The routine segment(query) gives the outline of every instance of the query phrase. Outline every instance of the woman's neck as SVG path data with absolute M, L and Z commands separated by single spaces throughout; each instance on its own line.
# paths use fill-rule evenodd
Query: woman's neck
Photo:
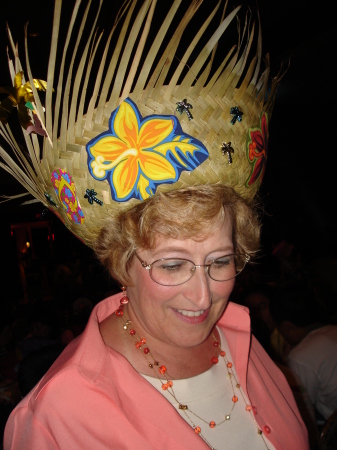
M 161 365 L 165 366 L 168 372 L 173 379 L 181 379 L 193 377 L 208 370 L 212 365 L 211 358 L 216 356 L 217 349 L 213 345 L 214 340 L 211 333 L 204 342 L 196 346 L 191 346 L 187 347 L 174 345 L 161 340 L 158 338 L 145 333 L 141 325 L 133 316 L 131 311 L 125 305 L 123 317 L 119 317 L 113 313 L 100 323 L 100 332 L 105 343 L 110 347 L 124 356 L 137 371 L 145 375 L 153 376 L 153 369 L 149 367 L 152 357 Z M 146 338 L 146 347 L 150 349 L 151 355 L 144 355 L 143 349 L 137 349 L 134 344 L 142 338 Z M 136 332 L 136 336 L 131 336 L 128 330 L 123 329 L 125 321 L 131 319 L 131 326 Z M 214 332 L 217 339 L 219 340 L 219 336 L 216 328 Z

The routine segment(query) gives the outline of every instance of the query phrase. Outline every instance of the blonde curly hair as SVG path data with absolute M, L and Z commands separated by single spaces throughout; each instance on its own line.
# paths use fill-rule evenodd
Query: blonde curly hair
M 157 192 L 156 195 L 126 211 L 121 211 L 118 215 L 111 217 L 101 231 L 94 247 L 97 257 L 113 277 L 125 286 L 133 284 L 128 272 L 135 250 L 139 248 L 152 249 L 155 245 L 155 239 L 158 235 L 178 239 L 184 239 L 191 238 L 201 240 L 209 235 L 214 229 L 214 224 L 222 224 L 230 217 L 233 223 L 233 237 L 234 249 L 252 255 L 258 251 L 260 239 L 260 224 L 256 208 L 241 197 L 230 187 L 225 186 L 220 185 L 210 185 L 196 186 L 163 193 Z

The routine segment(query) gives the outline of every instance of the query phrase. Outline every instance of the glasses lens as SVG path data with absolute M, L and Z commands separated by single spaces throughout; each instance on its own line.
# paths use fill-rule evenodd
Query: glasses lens
M 171 286 L 179 285 L 189 280 L 192 276 L 195 270 L 195 266 L 191 261 L 180 259 L 162 259 L 155 262 L 151 267 L 150 274 L 152 279 L 156 282 L 162 285 Z
M 224 281 L 229 280 L 235 277 L 242 271 L 245 266 L 246 262 L 246 256 L 241 254 L 229 254 L 231 255 L 226 255 L 215 260 L 210 265 L 208 273 L 211 278 L 217 281 Z

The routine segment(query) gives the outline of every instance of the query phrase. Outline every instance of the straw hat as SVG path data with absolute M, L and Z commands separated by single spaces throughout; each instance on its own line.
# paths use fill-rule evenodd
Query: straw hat
M 191 0 L 185 10 L 182 0 L 174 0 L 164 20 L 159 23 L 157 16 L 158 0 L 125 0 L 108 35 L 96 33 L 95 26 L 88 25 L 90 1 L 82 17 L 76 17 L 79 9 L 76 1 L 64 46 L 58 43 L 62 1 L 56 0 L 47 81 L 33 79 L 27 54 L 27 73 L 29 82 L 25 82 L 17 50 L 9 32 L 14 61 L 9 60 L 13 87 L 7 102 L 18 108 L 29 158 L 19 148 L 6 121 L 6 101 L 0 104 L 0 130 L 2 138 L 0 153 L 4 161 L 0 165 L 9 172 L 37 199 L 54 212 L 75 235 L 91 247 L 107 217 L 124 209 L 128 209 L 159 191 L 164 192 L 194 185 L 220 183 L 231 186 L 245 199 L 252 200 L 260 186 L 267 158 L 268 127 L 278 80 L 274 78 L 268 88 L 269 60 L 265 59 L 265 69 L 261 75 L 261 31 L 247 12 L 243 28 L 234 39 L 232 47 L 223 54 L 219 42 L 232 22 L 237 21 L 238 7 L 231 11 L 219 1 L 202 24 L 195 22 L 195 33 L 186 33 L 187 26 L 192 27 L 203 0 Z M 63 56 L 56 80 L 56 57 L 60 51 Z M 196 56 L 193 50 L 207 35 L 206 41 Z M 86 29 L 89 34 L 80 48 L 80 39 Z M 16 162 L 8 153 L 10 146 L 18 158 Z M 45 91 L 45 101 L 41 102 L 38 91 Z M 94 79 L 93 90 L 87 90 L 90 79 Z M 74 33 L 76 42 L 73 46 L 68 45 Z M 74 59 L 79 57 L 79 64 L 74 71 Z M 95 19 L 95 25 L 100 11 L 101 1 Z M 80 29 L 75 27 L 76 19 L 80 24 Z M 52 105 L 53 87 L 55 92 Z

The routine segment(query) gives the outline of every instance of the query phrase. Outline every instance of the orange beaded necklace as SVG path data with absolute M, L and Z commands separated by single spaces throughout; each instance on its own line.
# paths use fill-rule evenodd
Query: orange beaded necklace
M 252 417 L 257 427 L 257 432 L 261 437 L 266 448 L 269 450 L 261 430 L 258 426 L 254 417 L 251 405 L 247 403 L 243 394 L 239 383 L 233 370 L 233 364 L 226 358 L 226 352 L 222 350 L 220 344 L 212 332 L 213 341 L 213 347 L 219 352 L 210 359 L 213 364 L 218 364 L 219 360 L 219 356 L 223 359 L 226 367 L 227 373 L 233 393 L 231 409 L 222 421 L 216 423 L 214 420 L 207 421 L 191 410 L 186 404 L 182 404 L 176 397 L 173 387 L 174 383 L 165 365 L 162 365 L 155 359 L 150 350 L 146 345 L 146 339 L 139 337 L 131 325 L 131 320 L 124 318 L 124 307 L 129 301 L 124 287 L 122 297 L 119 308 L 114 313 L 123 321 L 123 329 L 129 332 L 129 336 L 134 340 L 136 349 L 141 350 L 148 363 L 148 367 L 153 369 L 155 377 L 160 381 L 162 389 L 168 392 L 174 399 L 177 403 L 179 408 L 184 414 L 194 430 L 212 450 L 216 450 L 214 448 L 203 435 L 201 426 L 196 424 L 190 415 L 192 415 L 207 425 L 212 429 L 229 421 L 233 410 L 239 399 L 235 391 L 235 387 L 239 391 L 246 405 L 245 409 Z M 161 375 L 165 377 L 165 381 L 159 376 Z

